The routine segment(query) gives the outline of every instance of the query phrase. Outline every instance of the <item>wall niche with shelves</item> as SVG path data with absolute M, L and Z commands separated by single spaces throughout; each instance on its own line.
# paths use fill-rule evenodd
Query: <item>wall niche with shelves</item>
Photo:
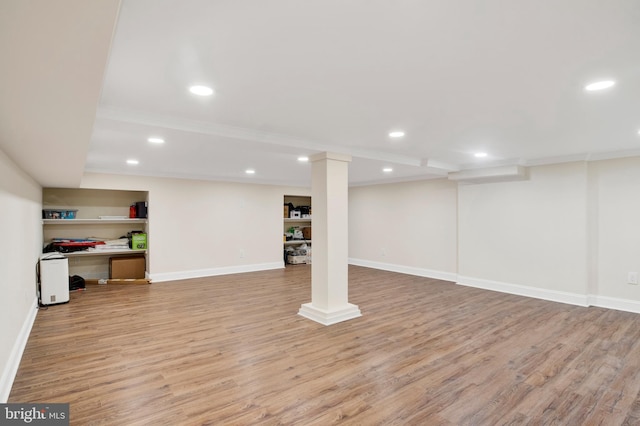
M 109 257 L 144 256 L 148 272 L 148 262 L 147 258 L 149 238 L 147 217 L 139 218 L 130 218 L 130 206 L 136 203 L 145 202 L 148 208 L 148 191 L 135 191 L 88 189 L 43 188 L 43 210 L 76 210 L 75 219 L 43 219 L 43 249 L 56 239 L 116 240 L 132 232 L 141 232 L 147 234 L 147 249 L 135 250 L 128 248 L 110 248 L 106 250 L 86 250 L 62 254 L 69 258 L 69 270 L 71 275 L 79 275 L 86 279 L 96 279 L 109 278 Z
M 284 201 L 283 224 L 283 240 L 285 257 L 285 263 L 289 264 L 306 263 L 311 263 L 312 223 L 311 196 L 284 195 Z

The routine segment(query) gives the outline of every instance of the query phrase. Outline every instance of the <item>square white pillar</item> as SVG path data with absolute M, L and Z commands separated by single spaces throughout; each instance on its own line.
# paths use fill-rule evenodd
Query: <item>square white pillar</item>
M 311 157 L 312 167 L 312 202 L 313 238 L 312 247 L 313 251 L 312 272 L 312 301 L 302 305 L 299 311 L 300 315 L 326 325 L 332 324 L 361 316 L 359 308 L 348 302 L 348 166 L 352 156 L 332 153 L 322 153 Z

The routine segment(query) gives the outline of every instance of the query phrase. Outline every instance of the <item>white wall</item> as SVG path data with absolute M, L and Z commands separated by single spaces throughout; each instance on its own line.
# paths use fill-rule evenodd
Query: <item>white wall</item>
M 530 179 L 524 181 L 461 185 L 443 179 L 349 188 L 349 259 L 355 264 L 454 281 L 467 285 L 583 305 L 588 304 L 640 312 L 640 287 L 627 284 L 627 273 L 640 270 L 640 190 L 640 157 L 529 167 Z M 247 184 L 120 176 L 86 175 L 82 186 L 115 189 L 148 190 L 150 201 L 150 271 L 158 280 L 274 267 L 281 264 L 282 195 L 287 194 L 311 195 L 309 189 Z
M 581 305 L 593 305 L 636 312 L 640 312 L 640 286 L 627 284 L 627 272 L 640 272 L 640 157 L 529 167 L 529 180 L 522 181 L 459 185 L 441 180 L 350 188 L 350 259 L 353 264 L 451 280 L 465 285 Z
M 459 187 L 459 203 L 458 222 L 459 236 L 458 269 L 459 281 L 468 284 L 475 284 L 479 280 L 521 286 L 525 286 L 585 296 L 587 291 L 587 170 L 586 163 L 569 163 L 530 168 L 530 179 L 525 181 L 463 185 Z
M 614 303 L 606 298 L 622 299 L 636 302 L 640 301 L 640 286 L 627 284 L 627 273 L 632 271 L 640 273 L 640 157 L 592 162 L 590 166 L 595 177 L 598 213 L 596 234 L 598 242 L 596 294 L 603 300 L 601 304 Z
M 153 280 L 158 281 L 283 267 L 282 231 L 283 225 L 283 198 L 284 194 L 301 195 L 310 195 L 310 189 L 250 184 L 177 179 L 85 174 L 82 184 L 83 188 L 142 190 L 149 191 L 149 271 Z
M 0 234 L 2 238 L 2 254 L 0 258 L 0 352 L 0 402 L 6 402 L 37 310 L 35 267 L 41 252 L 42 234 L 41 218 L 42 198 L 42 188 L 15 164 L 0 150 L 0 206 L 2 210 L 2 219 L 0 223 Z
M 351 187 L 349 191 L 349 261 L 354 264 L 454 281 L 456 277 L 457 212 L 457 184 L 444 179 L 431 180 L 371 186 Z

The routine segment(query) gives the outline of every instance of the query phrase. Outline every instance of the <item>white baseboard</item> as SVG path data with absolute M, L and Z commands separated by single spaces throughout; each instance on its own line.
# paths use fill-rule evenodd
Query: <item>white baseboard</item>
M 530 297 L 550 301 L 588 307 L 589 305 L 589 296 L 573 293 L 539 288 L 520 285 L 462 276 L 458 276 L 457 284 L 477 288 L 495 291 L 522 296 Z
M 378 262 L 360 259 L 349 258 L 349 264 L 400 273 L 454 282 L 460 285 L 539 299 L 585 307 L 592 306 L 629 312 L 640 313 L 640 301 L 629 300 L 604 296 L 580 294 L 546 289 L 463 276 L 452 273 Z
M 298 314 L 306 318 L 314 321 L 326 326 L 338 323 L 362 316 L 361 312 L 357 306 L 349 303 L 339 309 L 330 311 L 314 306 L 313 303 L 305 303 L 307 304 L 302 304 Z
M 590 295 L 589 298 L 591 307 L 593 306 L 610 309 L 635 313 L 640 313 L 640 301 L 636 301 L 603 296 L 595 295 Z
M 349 258 L 348 263 L 352 265 L 367 267 L 382 270 L 401 273 L 411 275 L 424 277 L 454 282 L 457 282 L 457 274 L 455 273 L 446 272 L 414 267 L 399 265 L 385 263 L 361 259 Z
M 258 264 L 244 265 L 204 269 L 197 270 L 150 274 L 151 282 L 158 282 L 180 280 L 213 276 L 260 271 L 284 268 L 284 261 L 276 262 Z
M 556 302 L 569 304 L 586 307 L 592 306 L 635 313 L 640 313 L 640 301 L 629 300 L 591 294 L 587 295 L 538 288 L 513 284 L 480 279 L 470 277 L 458 276 L 458 284 L 462 285 L 505 293 L 529 297 Z
M 37 300 L 35 297 L 33 303 L 23 324 L 11 351 L 9 359 L 4 368 L 0 377 L 0 403 L 7 403 L 15 377 L 17 373 L 31 330 L 36 318 L 38 309 Z

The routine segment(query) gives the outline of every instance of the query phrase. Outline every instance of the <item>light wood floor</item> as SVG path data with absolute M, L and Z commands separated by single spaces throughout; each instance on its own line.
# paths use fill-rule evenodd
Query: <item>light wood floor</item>
M 70 402 L 71 425 L 251 425 L 258 424 L 327 425 L 336 423 L 360 425 L 513 424 L 611 425 L 640 423 L 640 315 L 597 308 L 583 308 L 459 286 L 440 281 L 350 266 L 350 302 L 359 305 L 364 317 L 326 327 L 296 315 L 301 303 L 310 302 L 310 266 L 301 265 L 279 270 L 139 286 L 93 286 L 83 293 L 73 293 L 70 303 L 39 312 L 11 393 L 10 402 Z

